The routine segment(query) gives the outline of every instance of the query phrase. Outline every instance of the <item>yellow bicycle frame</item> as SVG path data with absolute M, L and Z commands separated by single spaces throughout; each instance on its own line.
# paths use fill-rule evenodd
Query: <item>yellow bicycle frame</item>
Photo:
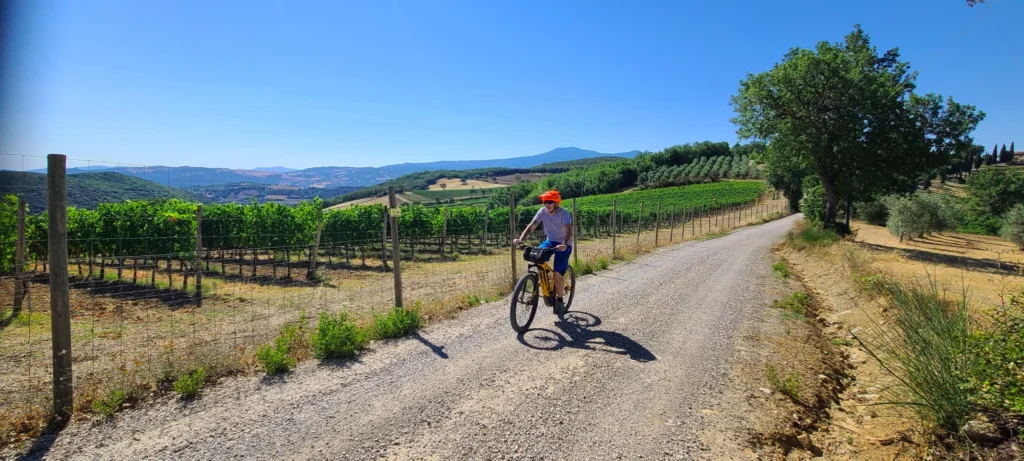
M 542 297 L 548 297 L 554 287 L 548 284 L 553 282 L 552 277 L 553 269 L 546 262 L 538 265 L 539 271 L 538 277 L 540 282 L 540 289 Z

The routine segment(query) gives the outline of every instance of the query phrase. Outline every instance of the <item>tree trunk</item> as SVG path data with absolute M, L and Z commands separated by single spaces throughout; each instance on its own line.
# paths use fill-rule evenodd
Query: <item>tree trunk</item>
M 848 194 L 847 198 L 845 218 L 845 224 L 848 230 L 849 226 L 850 228 L 850 224 L 852 213 L 852 199 Z
M 276 258 L 277 254 L 277 250 L 271 250 L 272 252 L 273 257 L 271 258 L 272 264 L 272 270 L 273 278 L 275 279 L 277 278 L 276 274 L 277 264 Z M 286 253 L 287 255 L 287 250 Z
M 103 281 L 105 280 L 105 257 L 101 257 L 100 260 L 100 280 Z M 44 265 L 44 271 L 46 270 L 45 267 L 45 262 Z
M 138 273 L 139 263 L 138 259 L 135 259 L 133 263 L 133 267 L 132 282 L 133 285 L 137 283 L 137 277 Z
M 168 256 L 167 263 L 167 267 L 168 281 L 169 289 L 173 289 L 173 265 L 172 258 Z
M 819 173 L 819 178 L 825 193 L 826 193 L 826 204 L 824 221 L 823 225 L 827 228 L 834 228 L 835 226 L 838 207 L 839 197 L 832 179 L 827 175 L 823 173 Z
M 258 251 L 258 250 L 253 248 L 252 253 L 253 259 L 251 273 L 254 279 L 257 275 Z

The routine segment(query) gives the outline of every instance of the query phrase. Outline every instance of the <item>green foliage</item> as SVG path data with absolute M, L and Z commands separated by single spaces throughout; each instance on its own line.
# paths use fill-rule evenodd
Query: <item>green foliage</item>
M 311 341 L 314 357 L 319 359 L 351 357 L 364 348 L 368 340 L 366 331 L 349 320 L 346 312 L 341 312 L 336 316 L 332 316 L 326 313 L 321 313 L 316 329 L 312 334 Z
M 1024 307 L 1024 299 L 1018 296 L 1011 299 L 1008 306 L 998 309 L 991 317 L 990 326 L 971 335 L 971 350 L 975 355 L 974 367 L 971 371 L 971 388 L 975 393 L 974 400 L 981 406 L 1024 414 Z
M 610 261 L 607 257 L 603 256 L 599 256 L 596 261 L 597 269 L 600 270 L 605 270 L 609 268 L 610 266 Z
M 885 226 L 888 218 L 888 210 L 884 204 L 878 200 L 874 200 L 869 202 L 860 202 L 855 204 L 855 213 L 858 218 L 870 224 L 881 226 Z
M 93 411 L 105 417 L 109 417 L 120 410 L 122 406 L 127 400 L 128 394 L 122 389 L 117 388 L 110 391 L 107 395 L 102 398 L 94 400 L 91 405 Z
M 115 172 L 92 172 L 67 175 L 67 205 L 81 208 L 94 209 L 101 203 L 121 202 L 127 200 L 177 199 L 196 202 L 200 198 L 182 190 L 147 180 Z M 11 194 L 21 194 L 31 209 L 43 210 L 47 209 L 47 196 L 46 175 L 38 173 L 0 171 L 0 196 Z
M 207 371 L 205 367 L 200 367 L 183 375 L 176 380 L 173 385 L 174 390 L 184 398 L 193 398 L 199 395 L 207 380 Z
M 374 321 L 370 333 L 370 337 L 374 339 L 385 339 L 402 337 L 419 329 L 422 323 L 418 309 L 407 309 L 395 307 L 388 313 L 384 315 L 374 313 Z
M 805 316 L 811 304 L 811 298 L 806 292 L 798 291 L 781 300 L 776 300 L 774 303 L 775 307 L 786 311 Z
M 795 374 L 789 373 L 784 380 L 780 377 L 774 365 L 770 364 L 766 366 L 765 373 L 771 389 L 781 393 L 795 400 L 799 400 L 799 395 L 801 387 L 799 380 Z
M 803 196 L 800 202 L 799 208 L 804 215 L 804 218 L 811 224 L 815 226 L 822 226 L 825 224 L 826 206 L 826 197 L 823 187 L 818 183 L 812 185 L 806 184 L 811 181 L 806 181 L 803 189 Z
M 12 195 L 0 196 L 0 274 L 6 275 L 14 273 L 15 267 L 15 252 L 17 236 L 17 208 L 18 200 L 16 196 Z
M 737 115 L 734 119 L 740 138 L 767 141 L 767 148 L 758 155 L 771 176 L 787 180 L 786 175 L 815 175 L 821 182 L 826 193 L 823 222 L 826 227 L 833 227 L 840 200 L 854 201 L 879 194 L 904 191 L 922 174 L 946 165 L 973 142 L 969 135 L 985 115 L 973 107 L 956 103 L 951 97 L 944 103 L 941 95 L 918 96 L 912 93 L 916 76 L 895 48 L 880 55 L 860 26 L 835 44 L 821 40 L 814 49 L 793 48 L 769 71 L 747 76 L 740 84 L 739 91 L 731 100 Z
M 594 263 L 590 260 L 581 260 L 578 262 L 571 262 L 574 272 L 580 275 L 586 275 L 595 273 L 597 269 Z
M 1017 170 L 1001 168 L 985 168 L 972 174 L 967 181 L 968 196 L 972 207 L 978 210 L 982 210 L 985 215 L 996 216 L 1001 216 L 1017 203 L 1024 202 L 1024 174 Z
M 963 295 L 954 303 L 946 301 L 935 282 L 928 287 L 883 278 L 876 282 L 877 289 L 886 299 L 890 308 L 887 312 L 886 325 L 875 329 L 867 335 L 853 334 L 858 341 L 902 386 L 894 390 L 893 403 L 906 406 L 916 411 L 923 420 L 936 427 L 956 434 L 975 412 L 974 397 L 971 387 L 971 371 L 975 368 L 977 359 L 971 351 L 967 295 Z
M 788 266 L 787 260 L 781 260 L 772 265 L 772 267 L 775 274 L 782 278 L 787 278 L 790 276 L 790 272 Z
M 958 228 L 961 220 L 960 213 L 954 198 L 947 195 L 924 193 L 919 193 L 909 196 L 888 196 L 881 199 L 889 211 L 886 226 L 893 235 L 899 236 L 901 240 L 905 238 L 923 237 L 927 233 L 939 232 Z
M 1003 224 L 999 235 L 1010 241 L 1018 246 L 1018 248 L 1024 249 L 1024 204 L 1017 204 L 1006 213 L 1003 219 Z

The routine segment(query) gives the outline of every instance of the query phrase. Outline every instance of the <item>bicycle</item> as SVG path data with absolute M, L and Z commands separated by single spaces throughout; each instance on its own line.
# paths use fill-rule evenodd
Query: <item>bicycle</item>
M 554 283 L 554 270 L 547 262 L 556 251 L 555 249 L 545 249 L 519 244 L 518 248 L 523 250 L 523 259 L 529 263 L 527 272 L 518 280 L 513 291 L 510 312 L 510 320 L 513 330 L 519 333 L 525 333 L 534 319 L 539 301 L 542 298 L 548 307 L 555 306 L 557 295 Z M 562 310 L 555 312 L 559 316 L 564 315 L 569 309 L 574 298 L 575 274 L 571 264 L 567 269 L 564 276 L 566 300 Z M 520 322 L 520 316 L 525 317 L 525 322 Z M 519 309 L 520 304 L 525 307 Z

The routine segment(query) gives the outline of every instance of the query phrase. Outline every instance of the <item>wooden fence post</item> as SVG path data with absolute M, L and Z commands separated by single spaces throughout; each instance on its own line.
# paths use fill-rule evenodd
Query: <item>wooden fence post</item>
M 513 241 L 516 237 L 516 224 L 515 201 L 513 190 L 509 189 L 510 197 L 509 196 L 510 216 L 510 253 L 511 259 L 512 281 L 512 286 L 517 282 L 516 251 L 516 247 Z
M 307 281 L 311 281 L 315 279 L 316 275 L 316 269 L 319 251 L 319 249 L 323 220 L 323 215 L 321 210 L 318 217 L 316 231 L 312 248 L 311 247 L 309 266 L 306 277 Z
M 579 254 L 579 247 L 577 242 L 579 241 L 578 230 L 579 229 L 578 222 L 578 218 L 576 204 L 576 199 L 574 196 L 572 199 L 572 215 L 573 239 L 574 247 L 573 252 L 575 264 L 578 266 L 579 262 L 578 260 Z
M 488 231 L 489 215 L 488 210 L 485 210 L 484 215 L 484 226 L 482 240 L 483 238 L 481 251 L 484 253 L 490 253 L 487 251 L 488 239 Z
M 402 298 L 402 287 L 400 263 L 399 232 L 397 219 L 399 212 L 394 186 L 389 186 L 389 209 L 391 233 L 392 245 L 393 269 L 395 307 L 403 307 Z
M 662 202 L 663 201 L 659 200 L 656 215 L 655 239 L 655 248 L 657 248 L 659 244 L 660 227 L 661 215 L 662 206 Z
M 382 210 L 382 251 L 381 255 L 382 265 L 383 269 L 385 272 L 389 270 L 387 259 L 387 243 L 388 223 L 389 213 L 387 208 Z
M 443 262 L 444 259 L 445 247 L 447 232 L 447 222 L 448 210 L 446 206 L 442 210 L 442 221 L 443 219 L 442 228 L 442 232 L 439 249 L 440 249 L 440 257 Z
M 203 269 L 200 258 L 203 249 L 202 236 L 203 207 L 201 204 L 197 206 L 196 213 L 196 230 L 195 281 L 195 296 L 198 306 L 202 307 L 203 293 L 202 287 Z
M 19 196 L 18 201 L 16 231 L 15 268 L 14 295 L 14 304 L 10 319 L 17 317 L 20 313 L 26 293 L 26 281 L 24 276 L 25 256 L 25 200 Z
M 71 329 L 69 306 L 69 288 L 66 213 L 66 155 L 50 154 L 48 158 L 47 178 L 48 198 L 48 251 L 50 294 L 53 378 L 52 376 L 54 414 L 59 418 L 66 421 L 71 415 L 73 406 L 73 387 Z
M 669 242 L 672 243 L 674 235 L 674 228 L 676 215 L 675 214 L 674 205 L 673 205 L 670 211 L 670 217 L 669 215 L 670 223 L 669 222 L 670 229 L 670 233 Z
M 616 209 L 616 204 L 617 200 L 613 199 L 611 216 L 612 244 L 612 259 L 615 259 L 617 255 L 616 250 L 616 237 L 618 229 Z
M 641 202 L 640 208 L 640 212 L 638 218 L 638 222 L 636 244 L 636 250 L 639 255 L 640 252 L 640 242 L 642 227 L 642 223 L 644 207 L 644 202 Z

